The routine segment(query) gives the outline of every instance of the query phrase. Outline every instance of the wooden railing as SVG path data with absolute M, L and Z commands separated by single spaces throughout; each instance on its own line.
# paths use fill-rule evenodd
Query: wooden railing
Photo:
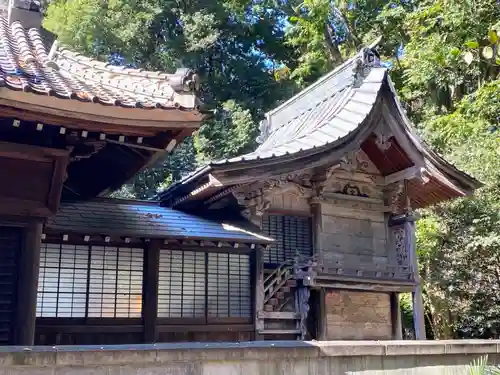
M 313 267 L 317 265 L 315 255 L 309 256 L 298 255 L 293 259 L 287 260 L 281 264 L 266 277 L 265 278 L 263 283 L 264 295 L 264 304 L 268 302 L 290 279 L 301 279 L 313 274 Z

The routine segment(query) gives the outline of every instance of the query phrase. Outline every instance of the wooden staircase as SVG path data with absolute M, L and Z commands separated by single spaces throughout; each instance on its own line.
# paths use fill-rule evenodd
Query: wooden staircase
M 305 334 L 305 319 L 307 318 L 309 291 L 307 286 L 296 287 L 303 284 L 304 277 L 310 275 L 315 262 L 313 257 L 296 257 L 295 259 L 286 261 L 273 270 L 264 270 L 264 279 L 262 285 L 262 304 L 257 314 L 257 318 L 258 332 L 266 338 L 271 336 L 275 339 L 285 337 L 292 337 L 296 339 L 303 339 Z M 306 297 L 303 296 L 306 291 Z

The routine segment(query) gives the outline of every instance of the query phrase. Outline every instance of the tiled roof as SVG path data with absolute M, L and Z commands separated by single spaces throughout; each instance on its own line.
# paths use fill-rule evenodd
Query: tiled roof
M 386 69 L 380 66 L 378 60 L 368 67 L 370 73 L 365 77 L 356 77 L 356 69 L 360 60 L 364 60 L 368 56 L 376 58 L 370 48 L 366 48 L 339 67 L 297 95 L 293 97 L 277 108 L 267 114 L 266 118 L 261 125 L 260 146 L 252 153 L 228 159 L 213 161 L 212 165 L 222 164 L 281 156 L 324 146 L 338 140 L 357 128 L 365 119 L 372 109 L 386 76 Z
M 429 164 L 434 166 L 436 177 L 447 186 L 455 185 L 457 193 L 470 192 L 481 186 L 480 182 L 460 171 L 431 150 L 415 133 L 399 101 L 386 69 L 381 63 L 373 46 L 363 49 L 354 57 L 266 115 L 266 119 L 261 125 L 261 134 L 258 140 L 262 144 L 253 152 L 232 158 L 214 161 L 167 188 L 159 196 L 167 205 L 176 206 L 184 197 L 191 196 L 194 189 L 207 182 L 207 175 L 218 170 L 223 172 L 226 165 L 230 165 L 228 169 L 237 168 L 232 164 L 240 164 L 242 168 L 251 168 L 261 161 L 267 160 L 277 166 L 280 160 L 285 162 L 290 154 L 295 158 L 304 157 L 338 147 L 342 147 L 343 142 L 361 130 L 380 97 L 380 93 L 385 87 L 393 98 L 401 121 L 402 131 Z
M 291 108 L 286 112 L 295 111 L 294 116 L 288 121 L 272 127 L 270 135 L 254 152 L 244 155 L 228 159 L 213 161 L 212 165 L 276 157 L 308 150 L 330 144 L 346 136 L 357 128 L 367 117 L 374 105 L 387 71 L 383 68 L 373 68 L 360 89 L 352 87 L 352 71 L 342 72 L 327 82 L 328 93 L 326 98 L 322 97 L 314 98 L 314 92 L 311 98 L 311 107 L 305 108 Z
M 134 237 L 190 239 L 199 239 L 267 244 L 272 242 L 273 240 L 260 233 L 251 232 L 235 225 L 207 220 L 199 217 L 168 208 L 160 207 L 157 202 L 128 201 L 115 199 L 98 199 L 93 201 L 79 202 L 63 202 L 57 215 L 49 220 L 45 226 L 49 229 L 61 232 L 76 232 L 84 234 L 120 235 Z
M 267 114 L 266 119 L 261 125 L 260 146 L 253 152 L 228 159 L 212 161 L 206 166 L 198 169 L 181 180 L 173 184 L 158 196 L 163 199 L 178 187 L 206 174 L 214 167 L 226 164 L 279 157 L 328 145 L 346 136 L 351 132 L 357 129 L 371 111 L 387 74 L 387 70 L 374 63 L 366 77 L 357 77 L 355 71 L 359 60 L 365 58 L 373 46 L 369 46 L 315 83 Z
M 18 20 L 10 24 L 4 14 L 0 15 L 0 86 L 14 90 L 30 92 L 43 95 L 51 95 L 64 99 L 75 99 L 80 101 L 127 107 L 177 109 L 192 110 L 198 108 L 198 102 L 194 92 L 198 85 L 198 77 L 189 69 L 180 69 L 174 74 L 170 74 L 113 66 L 78 54 L 57 46 L 57 42 L 51 46 L 45 45 L 40 30 L 34 28 L 27 30 Z

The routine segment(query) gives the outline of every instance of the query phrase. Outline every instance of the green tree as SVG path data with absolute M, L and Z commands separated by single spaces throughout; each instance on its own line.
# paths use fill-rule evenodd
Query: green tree
M 283 24 L 292 8 L 288 2 L 279 3 L 269 0 L 254 2 L 239 0 L 215 1 L 195 1 L 147 0 L 143 1 L 115 0 L 104 2 L 97 0 L 56 0 L 50 3 L 43 25 L 58 35 L 61 42 L 87 54 L 106 59 L 116 54 L 123 56 L 126 62 L 146 69 L 172 71 L 177 67 L 186 66 L 197 69 L 204 78 L 202 85 L 202 99 L 206 105 L 216 109 L 215 116 L 206 120 L 199 132 L 194 135 L 195 141 L 186 145 L 194 155 L 194 146 L 199 160 L 203 161 L 216 157 L 230 156 L 253 147 L 258 128 L 258 121 L 264 113 L 294 90 L 295 84 L 287 75 L 276 79 L 275 72 L 283 66 L 293 65 L 294 50 L 284 43 L 285 34 Z M 134 195 L 141 197 L 148 196 L 169 174 L 174 182 L 179 176 L 175 174 L 171 175 L 165 168 L 176 165 L 176 161 L 167 161 L 155 168 L 151 168 L 139 176 L 128 189 Z M 190 170 L 195 166 L 189 162 L 183 169 Z

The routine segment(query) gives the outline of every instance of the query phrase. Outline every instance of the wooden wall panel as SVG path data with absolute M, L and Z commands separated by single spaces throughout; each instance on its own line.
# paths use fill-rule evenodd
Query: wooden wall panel
M 69 157 L 69 151 L 58 149 L 38 147 L 0 141 L 0 188 L 0 214 L 40 217 L 47 217 L 57 212 Z
M 0 157 L 0 181 L 3 181 L 0 185 L 0 197 L 6 198 L 26 200 L 42 202 L 46 202 L 50 191 L 52 176 L 54 167 L 54 163 L 49 161 L 45 162 L 35 161 L 23 159 L 16 159 L 8 157 Z
M 194 332 L 184 331 L 186 332 L 163 332 L 159 334 L 159 342 L 230 342 L 251 341 L 253 338 L 254 332 L 246 331 L 222 332 L 224 331 Z
M 17 289 L 18 283 L 18 263 L 19 255 L 22 249 L 22 245 L 23 229 L 12 227 L 0 227 L 0 281 L 1 285 L 0 292 L 0 345 L 10 345 L 14 344 L 14 338 L 16 319 Z

